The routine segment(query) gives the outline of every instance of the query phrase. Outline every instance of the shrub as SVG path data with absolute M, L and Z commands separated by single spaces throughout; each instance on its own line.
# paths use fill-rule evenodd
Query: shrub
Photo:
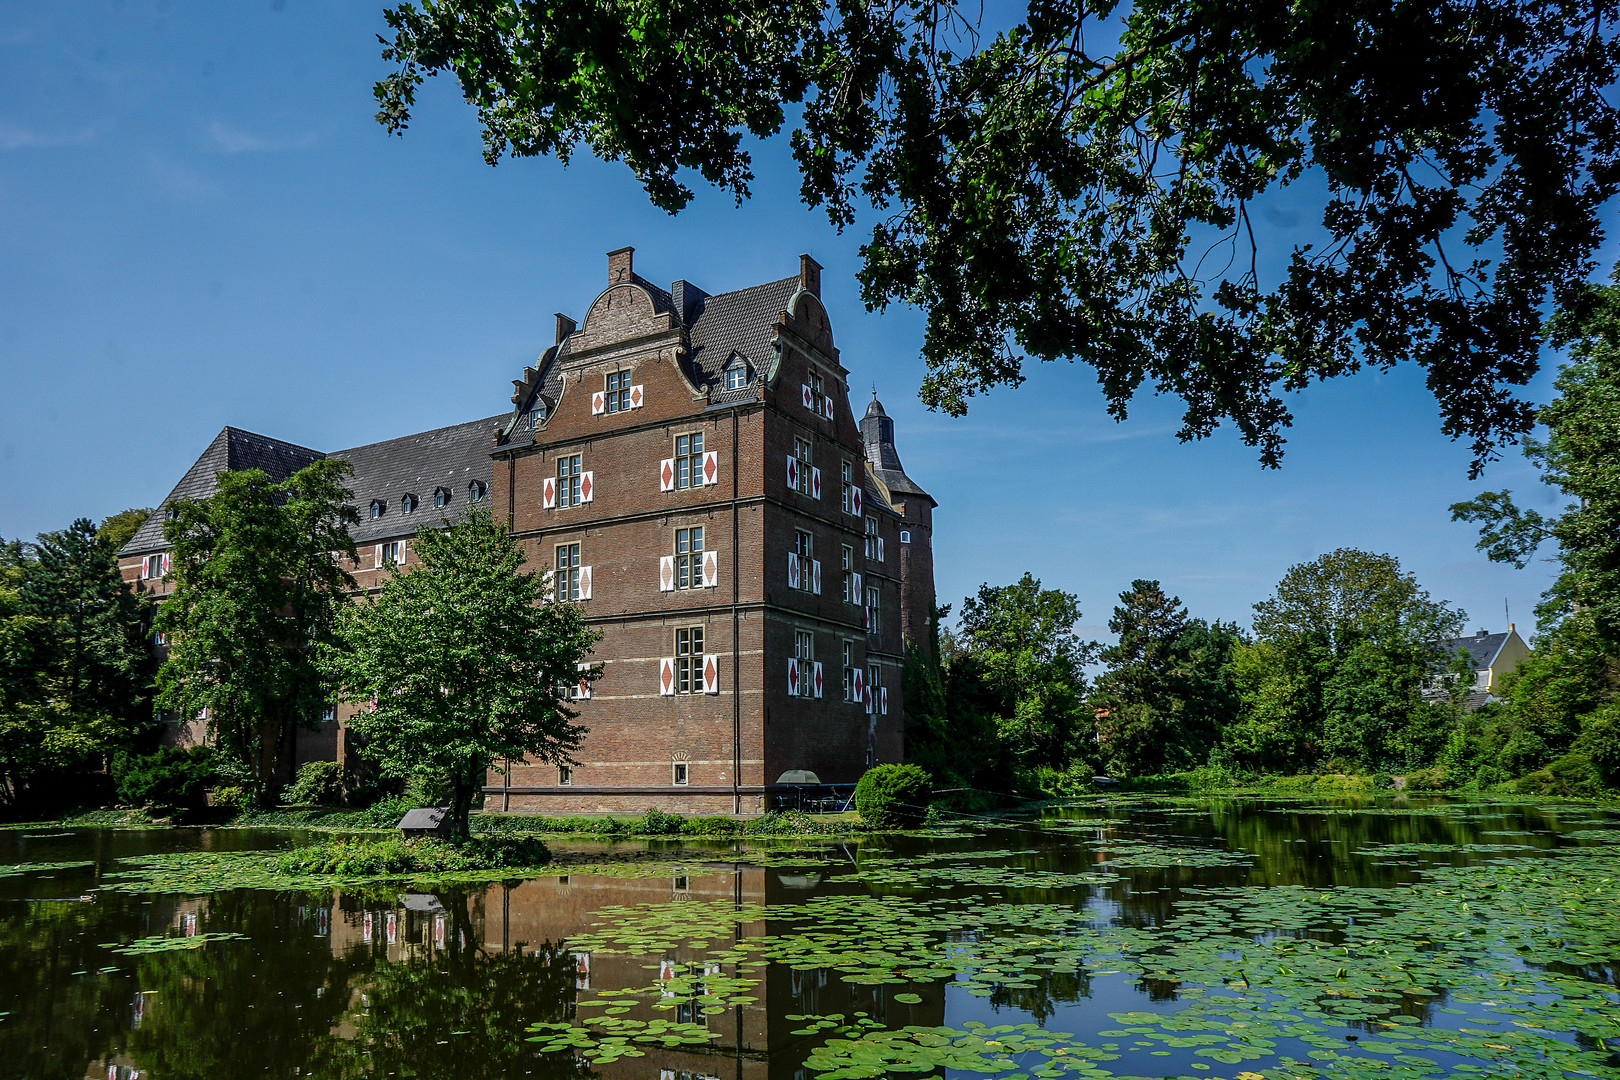
M 253 808 L 253 800 L 250 792 L 238 785 L 215 787 L 212 793 L 212 806 L 236 815 L 248 812 Z
M 731 837 L 739 831 L 739 823 L 735 820 L 722 816 L 704 816 L 687 820 L 685 830 L 688 834 L 706 837 Z
M 366 827 L 394 829 L 408 811 L 418 805 L 404 796 L 396 795 L 380 799 L 369 807 L 356 815 L 356 824 Z
M 649 808 L 635 831 L 644 835 L 672 835 L 682 833 L 685 820 L 681 815 L 666 813 L 656 808 Z
M 396 838 L 342 838 L 329 842 L 279 852 L 273 863 L 274 871 L 285 874 L 325 874 L 357 876 L 415 873 L 445 873 L 540 866 L 550 860 L 549 850 L 535 837 L 517 836 L 491 839 L 475 838 L 455 844 L 430 838 L 411 842 Z
M 866 771 L 855 789 L 855 805 L 862 821 L 879 828 L 902 827 L 921 823 L 932 788 L 932 781 L 928 773 L 919 766 L 909 765 L 880 765 Z
M 121 802 L 133 805 L 172 809 L 199 809 L 204 803 L 204 790 L 215 776 L 214 755 L 208 748 L 188 749 L 166 747 L 142 756 L 120 755 L 114 762 L 118 796 Z
M 1449 789 L 1448 772 L 1442 765 L 1425 769 L 1413 770 L 1407 774 L 1405 789 L 1410 792 L 1422 792 L 1443 791 Z
M 296 778 L 283 794 L 283 804 L 305 806 L 335 806 L 341 803 L 343 792 L 343 778 L 341 765 L 334 761 L 312 761 L 304 765 L 298 772 Z

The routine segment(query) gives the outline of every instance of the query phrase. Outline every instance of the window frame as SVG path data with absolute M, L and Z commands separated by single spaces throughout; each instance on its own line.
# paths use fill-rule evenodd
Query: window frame
M 798 674 L 797 697 L 811 697 L 813 693 L 813 679 L 815 644 L 815 635 L 813 630 L 794 628 L 794 655 L 798 661 Z
M 554 597 L 557 602 L 576 602 L 580 600 L 579 594 L 581 558 L 580 543 L 576 541 L 556 544 L 554 550 L 553 575 Z
M 852 461 L 845 459 L 841 461 L 842 495 L 842 506 L 844 513 L 854 515 L 855 466 Z
M 686 591 L 704 588 L 702 565 L 705 549 L 705 525 L 676 528 L 674 540 L 674 591 Z
M 474 479 L 470 481 L 468 486 L 469 498 L 470 502 L 481 502 L 487 493 L 487 485 L 481 480 Z
M 626 369 L 604 374 L 604 412 L 610 414 L 629 410 L 630 406 L 628 396 L 631 372 Z
M 376 520 L 386 515 L 387 510 L 387 500 L 374 498 L 370 503 L 369 511 L 371 520 Z
M 581 505 L 582 454 L 560 454 L 556 459 L 556 486 L 555 507 L 561 509 Z
M 434 506 L 441 509 L 448 507 L 453 498 L 453 492 L 449 489 L 441 486 L 435 488 L 434 497 Z
M 812 476 L 814 447 L 813 442 L 796 435 L 794 439 L 794 456 L 799 464 L 794 490 L 801 494 L 810 494 L 812 486 Z
M 864 551 L 866 560 L 877 561 L 877 539 L 879 535 L 879 525 L 876 515 L 865 515 L 864 537 L 865 543 Z
M 865 602 L 867 614 L 867 632 L 868 636 L 876 637 L 881 636 L 880 618 L 881 614 L 881 594 L 879 586 L 875 584 L 865 584 L 866 593 Z
M 855 702 L 854 688 L 855 658 L 855 641 L 846 638 L 842 643 L 842 652 L 843 668 L 842 672 L 843 686 L 843 701 L 848 702 Z
M 703 486 L 702 481 L 702 461 L 705 453 L 704 432 L 700 430 L 676 434 L 672 440 L 674 468 L 673 490 L 684 490 Z
M 674 694 L 703 694 L 703 660 L 705 646 L 706 626 L 700 623 L 675 628 L 673 632 L 675 676 Z
M 688 762 L 672 762 L 672 769 L 671 780 L 672 786 L 690 786 L 690 770 Z
M 572 767 L 569 765 L 558 765 L 558 773 L 557 786 L 572 786 Z
M 401 514 L 408 514 L 413 513 L 419 508 L 419 499 L 414 493 L 406 493 L 401 498 Z

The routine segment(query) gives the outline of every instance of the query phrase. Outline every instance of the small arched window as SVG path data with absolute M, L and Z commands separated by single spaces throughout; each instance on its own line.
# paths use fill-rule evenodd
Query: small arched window
M 451 499 L 451 492 L 443 486 L 435 489 L 434 498 L 434 505 L 439 508 L 444 508 L 450 505 Z
M 386 513 L 387 505 L 386 500 L 373 499 L 370 504 L 370 518 L 375 519 L 380 518 Z
M 413 494 L 408 493 L 402 496 L 401 503 L 401 512 L 407 514 L 412 513 L 418 508 L 419 502 L 418 498 Z
M 468 490 L 470 500 L 475 502 L 479 501 L 484 497 L 486 490 L 485 484 L 479 480 L 474 480 L 469 483 Z

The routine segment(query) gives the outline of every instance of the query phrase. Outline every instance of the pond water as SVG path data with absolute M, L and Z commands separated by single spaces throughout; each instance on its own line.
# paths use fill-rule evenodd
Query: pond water
M 1620 1076 L 1620 812 L 1600 807 L 1398 800 L 1367 803 L 1116 799 L 1055 810 L 1036 820 L 974 822 L 930 834 L 760 844 L 554 843 L 557 862 L 543 877 L 480 883 L 208 889 L 210 867 L 262 873 L 261 851 L 304 840 L 290 831 L 21 829 L 0 832 L 0 1078 L 387 1077 L 451 1078 L 600 1076 L 605 1080 L 839 1080 L 911 1073 L 1018 1080 L 1121 1076 L 1265 1077 Z

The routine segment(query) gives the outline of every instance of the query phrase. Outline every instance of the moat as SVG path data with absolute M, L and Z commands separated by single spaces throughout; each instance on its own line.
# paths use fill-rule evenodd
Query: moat
M 1400 799 L 1369 802 L 1117 798 L 1019 819 L 976 821 L 929 833 L 758 843 L 553 842 L 556 864 L 540 877 L 469 884 L 384 883 L 304 890 L 187 887 L 180 871 L 309 839 L 291 831 L 16 828 L 0 832 L 0 1077 L 48 1078 L 601 1076 L 605 1080 L 835 1080 L 907 1073 L 1031 1077 L 1620 1076 L 1620 811 L 1599 806 Z

